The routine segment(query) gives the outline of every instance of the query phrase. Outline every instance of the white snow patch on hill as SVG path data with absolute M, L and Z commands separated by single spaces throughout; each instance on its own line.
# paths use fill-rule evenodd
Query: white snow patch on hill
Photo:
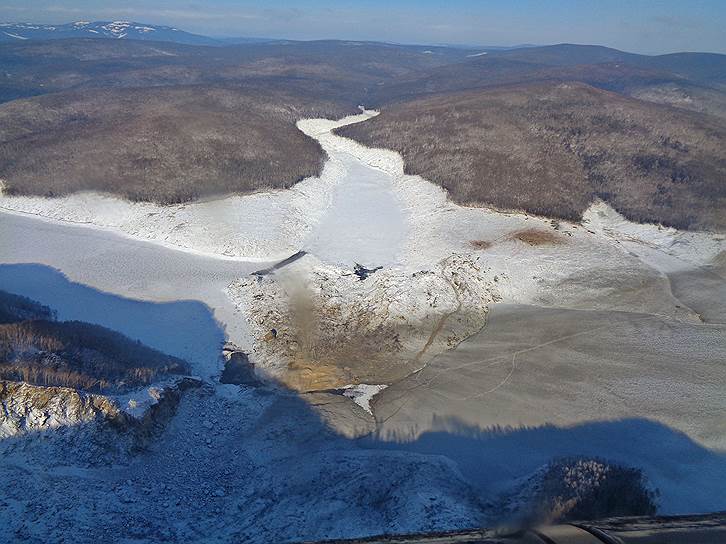
M 22 40 L 26 40 L 29 38 L 8 32 L 2 32 L 5 34 L 10 37 L 11 37 Z
M 617 241 L 630 251 L 655 268 L 666 273 L 672 273 L 695 268 L 708 264 L 726 249 L 726 234 L 681 231 L 673 228 L 652 224 L 641 224 L 630 222 L 604 202 L 596 202 L 583 215 L 583 224 L 591 230 Z

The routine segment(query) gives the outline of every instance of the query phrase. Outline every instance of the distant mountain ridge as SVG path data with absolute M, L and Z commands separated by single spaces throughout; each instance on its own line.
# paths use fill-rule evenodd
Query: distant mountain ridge
M 0 42 L 17 42 L 31 40 L 44 40 L 78 38 L 98 38 L 164 41 L 192 45 L 223 45 L 222 41 L 205 36 L 189 33 L 170 26 L 156 25 L 126 21 L 79 21 L 60 25 L 54 25 L 27 23 L 0 23 Z

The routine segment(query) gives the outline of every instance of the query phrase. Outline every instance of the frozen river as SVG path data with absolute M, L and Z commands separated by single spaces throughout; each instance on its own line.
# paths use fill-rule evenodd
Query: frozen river
M 332 202 L 306 242 L 306 250 L 326 262 L 350 267 L 356 263 L 369 267 L 394 265 L 399 263 L 401 246 L 407 230 L 405 213 L 392 191 L 393 177 L 387 173 L 369 166 L 348 153 L 328 150 L 332 160 L 339 161 L 344 169 L 344 174 L 335 188 L 332 197 Z

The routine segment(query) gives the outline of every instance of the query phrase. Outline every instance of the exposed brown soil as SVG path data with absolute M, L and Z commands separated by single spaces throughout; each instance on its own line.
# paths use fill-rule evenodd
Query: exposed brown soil
M 524 229 L 511 234 L 508 238 L 520 241 L 532 246 L 556 245 L 562 243 L 563 239 L 554 233 L 534 228 Z
M 485 250 L 491 247 L 492 243 L 488 241 L 484 240 L 472 240 L 468 243 L 475 249 L 480 250 Z

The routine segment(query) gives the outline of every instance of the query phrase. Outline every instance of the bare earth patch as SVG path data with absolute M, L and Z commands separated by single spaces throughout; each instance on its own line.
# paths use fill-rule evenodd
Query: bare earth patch
M 488 241 L 484 240 L 472 240 L 468 243 L 475 249 L 478 250 L 485 250 L 491 247 L 492 243 Z
M 273 276 L 235 281 L 228 289 L 229 295 L 250 319 L 255 339 L 253 353 L 257 367 L 294 389 L 304 391 L 338 388 L 351 384 L 374 383 L 390 383 L 419 369 L 436 355 L 454 346 L 484 326 L 489 304 L 498 299 L 493 276 L 472 257 L 453 256 L 426 270 L 411 273 L 395 269 L 383 269 L 363 281 L 351 271 L 321 264 L 309 255 Z
M 554 233 L 534 228 L 525 229 L 512 233 L 508 238 L 522 242 L 534 247 L 548 245 L 557 245 L 562 243 L 563 239 Z

